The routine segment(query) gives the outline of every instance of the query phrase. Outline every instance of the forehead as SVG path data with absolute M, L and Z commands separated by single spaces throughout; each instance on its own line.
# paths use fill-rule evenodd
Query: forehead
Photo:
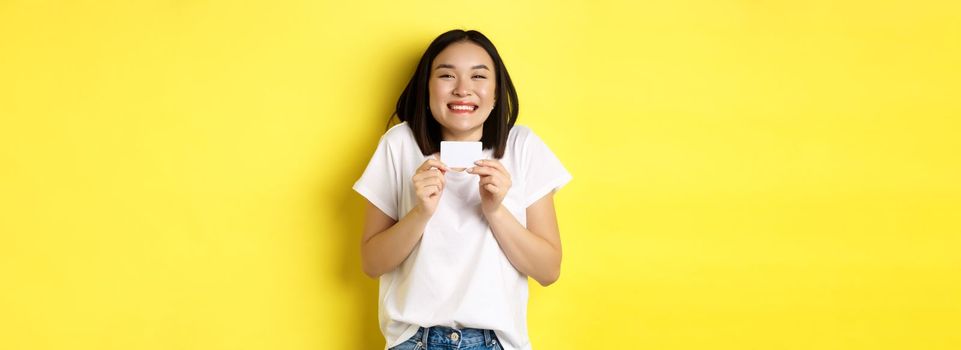
M 489 54 L 480 46 L 472 42 L 467 41 L 454 43 L 448 46 L 437 55 L 434 60 L 432 69 L 436 69 L 439 64 L 448 64 L 452 65 L 458 69 L 465 69 L 482 64 L 487 66 L 493 68 L 493 61 Z

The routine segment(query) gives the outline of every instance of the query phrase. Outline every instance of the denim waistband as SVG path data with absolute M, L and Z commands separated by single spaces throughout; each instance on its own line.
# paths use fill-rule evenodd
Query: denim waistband
M 454 348 L 475 346 L 479 344 L 489 347 L 497 343 L 497 338 L 492 330 L 470 328 L 458 329 L 441 326 L 435 326 L 430 328 L 420 327 L 417 332 L 413 337 L 423 344 L 435 346 L 446 346 Z

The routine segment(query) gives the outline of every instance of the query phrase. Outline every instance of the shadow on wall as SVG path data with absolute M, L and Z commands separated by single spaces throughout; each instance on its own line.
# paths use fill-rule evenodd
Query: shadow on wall
M 350 139 L 354 141 L 341 146 L 343 152 L 354 155 L 348 162 L 333 170 L 336 175 L 333 180 L 325 183 L 326 190 L 317 198 L 326 201 L 332 200 L 337 204 L 325 206 L 337 210 L 328 217 L 334 218 L 337 237 L 328 238 L 322 237 L 322 242 L 330 242 L 337 245 L 335 251 L 340 255 L 328 257 L 336 268 L 332 273 L 342 282 L 341 286 L 356 304 L 352 309 L 357 323 L 344 327 L 357 332 L 352 349 L 382 350 L 386 343 L 379 327 L 378 312 L 378 280 L 369 278 L 362 271 L 360 249 L 365 211 L 367 200 L 352 190 L 353 183 L 361 176 L 387 127 L 395 125 L 400 121 L 394 118 L 387 124 L 395 108 L 396 100 L 409 81 L 427 43 L 418 41 L 412 36 L 410 42 L 387 49 L 383 56 L 370 58 L 369 65 L 357 65 L 365 67 L 377 67 L 385 72 L 367 83 L 381 90 L 375 94 L 381 96 L 373 109 L 376 113 L 369 117 L 369 129 L 363 130 L 363 135 Z M 361 98 L 369 101 L 371 93 L 364 93 Z M 381 57 L 397 57 L 397 60 L 385 60 Z
M 380 138 L 384 131 L 384 126 L 393 110 L 393 102 L 388 102 L 378 108 L 387 112 L 379 115 L 374 124 L 377 127 L 365 132 L 365 136 L 355 138 L 356 142 L 344 146 L 349 153 L 357 156 L 349 158 L 349 163 L 344 163 L 332 189 L 328 187 L 326 194 L 318 197 L 324 200 L 334 200 L 337 205 L 329 206 L 337 209 L 330 217 L 335 218 L 337 230 L 333 234 L 341 236 L 332 238 L 338 246 L 335 250 L 340 256 L 330 257 L 337 269 L 332 272 L 342 283 L 341 287 L 346 289 L 348 295 L 352 295 L 356 305 L 352 308 L 356 313 L 357 324 L 347 327 L 358 332 L 354 339 L 357 343 L 355 349 L 364 349 L 379 350 L 384 348 L 385 341 L 379 327 L 378 312 L 378 280 L 369 277 L 363 273 L 360 254 L 360 244 L 364 222 L 367 200 L 352 189 L 354 182 L 360 178 L 376 148 Z
M 342 163 L 340 168 L 327 174 L 333 175 L 325 180 L 317 197 L 319 208 L 331 208 L 332 211 L 323 216 L 331 219 L 330 223 L 335 229 L 330 232 L 319 232 L 321 244 L 335 245 L 329 250 L 334 254 L 320 257 L 326 261 L 320 264 L 332 268 L 325 272 L 339 282 L 335 287 L 342 290 L 343 294 L 351 297 L 340 301 L 329 301 L 334 303 L 349 302 L 355 303 L 346 308 L 356 323 L 343 325 L 341 329 L 356 332 L 356 336 L 347 335 L 352 349 L 383 349 L 385 343 L 379 328 L 378 317 L 378 280 L 369 277 L 363 273 L 360 254 L 360 244 L 363 230 L 366 200 L 352 189 L 354 183 L 364 171 L 370 156 L 375 151 L 382 130 L 372 130 L 361 137 L 352 138 L 353 142 L 342 145 L 347 153 L 357 155 L 349 158 L 347 163 Z M 335 315 L 320 315 L 324 317 L 332 317 Z
M 342 204 L 337 208 L 335 217 L 341 228 L 338 233 L 344 235 L 339 241 L 341 244 L 338 250 L 342 255 L 339 260 L 340 264 L 339 268 L 335 271 L 356 304 L 352 309 L 356 314 L 357 324 L 351 325 L 349 329 L 358 330 L 357 336 L 353 338 L 357 343 L 355 349 L 384 349 L 384 339 L 379 329 L 378 316 L 378 281 L 369 277 L 363 273 L 361 265 L 360 250 L 366 199 L 352 191 L 353 179 L 350 184 L 344 187 L 338 202 Z M 366 165 L 367 159 L 357 158 L 362 160 L 351 163 L 351 169 L 360 169 L 356 176 L 359 177 Z

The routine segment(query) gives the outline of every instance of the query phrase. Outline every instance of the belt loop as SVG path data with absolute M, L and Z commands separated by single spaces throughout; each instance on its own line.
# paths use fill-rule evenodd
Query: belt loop
M 426 348 L 427 350 L 429 335 L 430 327 L 421 327 L 423 330 L 422 338 L 422 342 L 425 350 Z
M 489 346 L 488 347 L 492 345 L 491 342 L 492 338 L 491 335 L 491 331 L 488 329 L 484 329 L 483 331 L 485 342 L 485 346 Z

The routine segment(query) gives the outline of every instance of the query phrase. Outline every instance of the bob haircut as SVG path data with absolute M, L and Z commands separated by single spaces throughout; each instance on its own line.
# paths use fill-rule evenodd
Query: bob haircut
M 407 122 L 421 151 L 426 156 L 440 151 L 441 126 L 432 115 L 429 106 L 429 83 L 433 61 L 438 54 L 451 44 L 466 41 L 477 44 L 487 52 L 493 61 L 496 82 L 494 107 L 483 125 L 482 145 L 483 149 L 494 149 L 493 156 L 498 159 L 504 156 L 508 134 L 518 117 L 518 97 L 514 86 L 500 56 L 491 41 L 480 32 L 473 30 L 467 31 L 456 29 L 441 34 L 430 44 L 421 58 L 411 79 L 397 101 L 394 115 L 398 116 L 399 120 Z

